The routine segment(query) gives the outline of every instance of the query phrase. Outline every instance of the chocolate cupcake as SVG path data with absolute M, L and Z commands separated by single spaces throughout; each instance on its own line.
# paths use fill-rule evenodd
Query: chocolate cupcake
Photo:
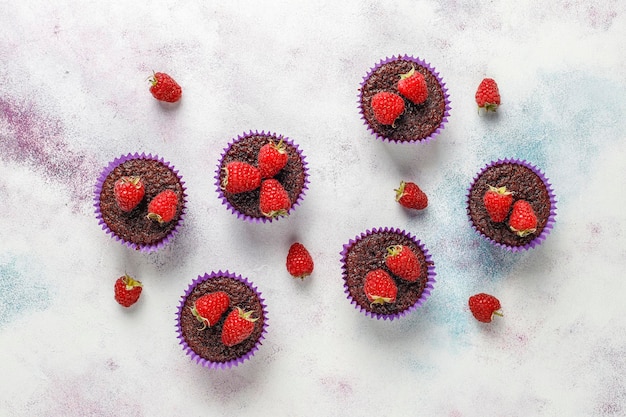
M 308 167 L 303 154 L 291 139 L 271 133 L 251 131 L 232 140 L 222 153 L 215 177 L 218 194 L 224 205 L 239 218 L 255 222 L 267 222 L 290 214 L 302 200 L 308 187 Z M 279 164 L 269 168 L 269 164 Z M 272 198 L 265 198 L 271 194 Z
M 437 71 L 422 59 L 406 55 L 383 59 L 370 70 L 361 82 L 358 105 L 360 109 L 361 117 L 371 133 L 380 139 L 392 142 L 427 142 L 437 136 L 443 128 L 449 116 L 450 106 L 449 95 L 445 84 Z M 391 116 L 392 120 L 386 121 L 376 116 L 372 104 L 372 99 L 376 100 L 376 95 L 387 95 L 386 100 L 395 99 L 394 105 L 400 105 L 399 116 Z M 418 77 L 423 90 L 416 93 L 417 97 L 413 97 L 413 93 L 407 93 L 403 87 L 398 88 L 399 81 L 411 76 Z M 419 88 L 413 86 L 409 88 Z
M 124 155 L 115 159 L 104 168 L 96 182 L 94 201 L 95 213 L 99 224 L 105 232 L 128 247 L 147 252 L 158 250 L 169 242 L 177 233 L 184 219 L 186 208 L 186 190 L 182 177 L 172 165 L 156 155 L 135 153 Z M 116 196 L 116 184 L 122 181 L 138 181 L 142 189 L 141 198 L 134 202 L 132 208 L 123 206 Z M 148 212 L 155 206 L 153 200 L 160 194 L 159 199 L 167 194 L 171 201 L 168 208 L 170 212 L 165 219 Z
M 500 159 L 486 165 L 474 178 L 467 195 L 467 211 L 470 222 L 475 230 L 493 244 L 514 252 L 526 250 L 542 243 L 554 225 L 556 213 L 556 199 L 548 179 L 537 167 L 525 161 L 517 159 Z
M 252 357 L 261 345 L 267 331 L 268 324 L 266 306 L 260 292 L 245 278 L 226 271 L 219 271 L 205 274 L 194 279 L 182 297 L 177 310 L 176 325 L 179 342 L 185 351 L 194 361 L 208 368 L 230 368 L 239 364 Z M 225 300 L 222 308 L 212 320 L 206 319 L 200 305 L 202 299 L 213 295 L 223 296 Z M 228 322 L 236 316 L 250 326 L 247 333 L 237 340 L 232 340 L 233 335 Z M 221 303 L 212 302 L 212 307 Z
M 409 233 L 399 229 L 385 227 L 365 231 L 344 245 L 341 254 L 342 270 L 345 292 L 352 304 L 367 316 L 378 319 L 389 320 L 404 316 L 422 305 L 430 295 L 435 281 L 435 267 L 430 255 L 422 243 Z M 376 295 L 367 289 L 369 277 L 373 275 L 382 275 L 388 282 L 379 285 L 391 286 L 395 289 L 393 295 Z M 412 266 L 413 275 L 407 277 L 403 270 L 409 262 L 404 258 L 400 263 L 400 270 L 390 260 L 398 254 L 399 250 L 410 253 L 413 259 Z

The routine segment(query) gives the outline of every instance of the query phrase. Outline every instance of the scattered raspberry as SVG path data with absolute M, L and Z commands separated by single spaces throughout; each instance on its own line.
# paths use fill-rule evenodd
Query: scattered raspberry
M 288 156 L 286 152 L 286 147 L 282 139 L 277 143 L 271 142 L 261 147 L 258 156 L 258 163 L 257 165 L 261 175 L 261 178 L 270 178 L 275 176 L 288 162 Z
M 178 206 L 178 197 L 176 193 L 170 189 L 166 189 L 153 198 L 148 205 L 148 213 L 147 217 L 160 223 L 166 223 L 172 220 L 176 214 Z
M 167 74 L 159 72 L 155 72 L 149 80 L 151 84 L 150 91 L 155 98 L 160 101 L 171 102 L 171 103 L 179 101 L 182 94 L 182 90 L 175 80 Z
M 483 293 L 479 293 L 470 297 L 468 301 L 469 308 L 473 315 L 478 321 L 488 323 L 492 321 L 493 315 L 502 316 L 502 313 L 499 311 L 501 307 L 499 300 L 495 297 L 491 295 Z
M 428 94 L 428 87 L 423 75 L 415 70 L 413 66 L 408 73 L 401 74 L 397 86 L 398 92 L 414 104 L 420 104 L 427 100 Z
M 411 249 L 410 247 L 403 245 L 395 245 L 388 248 L 385 260 L 386 265 L 393 274 L 409 282 L 415 282 L 421 274 L 421 265 L 415 253 Z
M 255 326 L 255 322 L 259 318 L 252 318 L 251 316 L 253 312 L 251 311 L 246 312 L 237 306 L 225 319 L 222 330 L 222 340 L 223 344 L 230 347 L 238 344 L 246 340 L 252 333 Z
M 533 233 L 536 231 L 537 223 L 537 218 L 530 203 L 524 200 L 518 200 L 513 204 L 513 208 L 509 220 L 509 226 L 511 230 L 521 237 L 524 237 Z
M 280 182 L 275 179 L 267 179 L 262 182 L 260 191 L 259 204 L 260 210 L 263 215 L 269 218 L 273 218 L 286 215 L 291 205 L 290 199 L 288 194 L 280 183 Z
M 314 268 L 314 263 L 312 258 L 305 246 L 298 242 L 292 244 L 288 252 L 286 263 L 287 271 L 295 278 L 299 278 L 303 279 L 312 273 Z
M 401 181 L 399 188 L 395 190 L 396 192 L 396 201 L 400 203 L 403 206 L 407 208 L 420 210 L 426 208 L 428 204 L 428 199 L 426 194 L 413 182 L 409 182 Z
M 493 222 L 503 222 L 509 214 L 513 201 L 512 193 L 505 187 L 497 187 L 489 186 L 489 190 L 487 190 L 483 197 L 483 203 L 490 217 Z
M 206 294 L 198 298 L 195 302 L 191 312 L 197 320 L 203 323 L 203 327 L 201 329 L 215 325 L 219 320 L 223 314 L 228 308 L 230 304 L 230 298 L 225 292 L 221 291 Z
M 371 106 L 375 117 L 378 122 L 385 125 L 394 125 L 395 120 L 404 112 L 405 108 L 404 100 L 396 94 L 389 92 L 379 92 L 372 97 L 371 102 Z
M 395 303 L 398 289 L 394 281 L 387 272 L 381 269 L 376 269 L 368 273 L 365 278 L 364 291 L 368 299 L 373 304 Z
M 127 212 L 132 210 L 142 201 L 145 194 L 145 188 L 143 182 L 139 176 L 124 176 L 117 180 L 114 185 L 114 193 L 117 204 L 122 211 Z
M 114 285 L 114 297 L 117 302 L 124 307 L 129 307 L 137 302 L 142 292 L 142 283 L 125 274 L 125 275 L 117 279 Z
M 475 95 L 476 102 L 479 108 L 480 109 L 484 109 L 488 112 L 491 111 L 495 112 L 499 106 L 501 102 L 499 91 L 497 84 L 493 79 L 489 78 L 485 78 L 480 83 Z
M 255 190 L 261 185 L 261 175 L 259 169 L 256 167 L 247 163 L 239 161 L 234 161 L 228 163 L 224 169 L 225 173 L 221 186 L 227 192 L 235 194 Z

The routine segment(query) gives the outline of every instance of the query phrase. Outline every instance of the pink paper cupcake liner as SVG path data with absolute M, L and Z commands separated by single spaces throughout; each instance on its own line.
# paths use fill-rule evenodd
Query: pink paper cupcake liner
M 426 143 L 436 138 L 444 128 L 450 114 L 451 107 L 449 94 L 445 83 L 437 70 L 427 62 L 420 58 L 407 55 L 399 56 L 387 57 L 371 68 L 363 79 L 360 85 L 358 99 L 357 103 L 361 117 L 365 125 L 372 135 L 381 140 L 390 142 L 409 143 L 419 142 Z M 422 138 L 417 137 L 405 140 L 388 137 L 383 134 L 378 132 L 371 126 L 366 117 L 363 105 L 363 98 L 364 88 L 371 75 L 384 65 L 398 60 L 411 61 L 428 70 L 436 79 L 443 93 L 443 97 L 445 105 L 444 113 L 441 121 L 437 127 L 428 135 Z
M 114 239 L 120 242 L 130 248 L 136 249 L 146 253 L 156 251 L 162 248 L 166 245 L 177 235 L 185 217 L 187 197 L 185 183 L 177 170 L 168 162 L 156 155 L 141 153 L 130 153 L 116 158 L 107 165 L 102 171 L 96 182 L 94 193 L 94 204 L 96 219 L 103 230 Z M 132 159 L 142 159 L 158 161 L 166 167 L 177 177 L 182 189 L 182 204 L 181 213 L 175 227 L 171 230 L 167 236 L 156 242 L 144 245 L 135 243 L 127 240 L 119 236 L 111 230 L 104 220 L 100 206 L 100 198 L 105 180 L 116 167 Z
M 511 158 L 499 159 L 488 164 L 474 177 L 470 186 L 467 191 L 466 199 L 467 203 L 467 212 L 468 218 L 474 230 L 481 236 L 494 245 L 505 249 L 512 252 L 518 252 L 527 250 L 535 247 L 541 244 L 554 227 L 556 214 L 556 205 L 557 201 L 552 186 L 547 178 L 541 170 L 534 165 L 524 160 Z M 548 193 L 550 204 L 549 214 L 545 225 L 539 234 L 533 239 L 525 244 L 517 246 L 505 244 L 497 241 L 480 230 L 476 225 L 472 219 L 470 209 L 471 192 L 479 178 L 491 167 L 508 164 L 520 165 L 529 169 L 539 177 L 543 183 Z
M 424 303 L 430 296 L 436 282 L 436 278 L 435 266 L 431 256 L 422 242 L 408 232 L 397 228 L 392 228 L 387 227 L 379 228 L 369 229 L 349 241 L 348 243 L 343 245 L 343 249 L 340 253 L 342 266 L 342 277 L 344 281 L 344 290 L 346 297 L 355 308 L 360 311 L 368 317 L 373 318 L 393 321 L 395 319 L 405 316 L 424 304 Z M 417 246 L 423 254 L 427 265 L 427 278 L 421 293 L 414 303 L 403 310 L 393 314 L 383 314 L 370 311 L 364 307 L 351 295 L 348 283 L 348 274 L 346 262 L 348 254 L 355 244 L 368 237 L 377 234 L 389 232 L 393 233 L 407 238 Z M 385 261 L 381 260 L 381 266 Z
M 207 368 L 216 369 L 228 369 L 236 366 L 252 358 L 261 345 L 266 335 L 268 326 L 267 307 L 261 293 L 248 279 L 234 273 L 219 270 L 221 271 L 207 273 L 199 276 L 191 282 L 181 299 L 177 308 L 176 319 L 176 330 L 179 343 L 187 355 L 195 362 Z M 262 307 L 263 326 L 260 335 L 252 348 L 241 356 L 225 362 L 218 362 L 209 360 L 197 354 L 188 344 L 184 337 L 181 322 L 181 318 L 186 299 L 190 295 L 197 285 L 207 280 L 224 277 L 239 281 L 244 284 L 255 293 Z
M 270 132 L 260 131 L 250 131 L 233 139 L 232 139 L 222 153 L 218 163 L 215 177 L 215 185 L 217 188 L 218 195 L 223 205 L 232 213 L 242 220 L 257 223 L 263 223 L 277 221 L 282 217 L 288 217 L 301 203 L 308 189 L 309 180 L 308 167 L 308 162 L 299 147 L 290 138 Z M 231 204 L 222 189 L 220 180 L 221 174 L 221 167 L 224 159 L 234 144 L 251 136 L 264 136 L 276 142 L 282 139 L 285 144 L 296 151 L 301 161 L 303 170 L 304 180 L 303 186 L 299 194 L 287 212 L 287 216 L 281 216 L 273 218 L 262 216 L 257 217 L 243 213 Z

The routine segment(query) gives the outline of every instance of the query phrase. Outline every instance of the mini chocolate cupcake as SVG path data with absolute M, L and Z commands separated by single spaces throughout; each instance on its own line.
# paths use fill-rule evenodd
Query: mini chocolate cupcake
M 268 322 L 266 308 L 261 294 L 253 284 L 245 278 L 226 271 L 219 271 L 205 274 L 194 279 L 182 297 L 177 310 L 176 325 L 179 342 L 185 351 L 194 361 L 208 368 L 230 368 L 239 364 L 252 357 L 261 345 L 267 331 Z M 211 306 L 210 311 L 204 311 L 203 303 Z M 207 301 L 212 296 L 213 300 Z
M 260 222 L 268 222 L 290 214 L 302 200 L 308 187 L 308 167 L 303 154 L 291 139 L 271 133 L 251 131 L 232 140 L 224 150 L 219 161 L 215 178 L 218 193 L 224 205 L 239 218 L 249 221 Z
M 556 213 L 556 200 L 550 183 L 543 173 L 535 166 L 525 161 L 517 159 L 500 159 L 486 165 L 474 178 L 467 195 L 467 211 L 470 223 L 476 231 L 494 245 L 516 252 L 532 248 L 543 242 L 554 225 Z
M 436 137 L 444 127 L 451 109 L 448 91 L 438 72 L 430 64 L 419 58 L 406 55 L 383 59 L 371 69 L 361 83 L 358 103 L 362 119 L 372 134 L 382 140 L 393 142 L 427 142 Z M 377 106 L 386 109 L 382 112 L 374 112 Z M 378 100 L 380 104 L 373 105 Z
M 186 208 L 186 190 L 182 177 L 172 165 L 156 155 L 135 153 L 124 155 L 115 159 L 104 168 L 96 182 L 94 204 L 96 217 L 103 230 L 114 238 L 129 247 L 146 252 L 158 250 L 168 243 L 177 233 L 184 220 Z M 119 198 L 120 192 L 127 194 L 128 190 L 119 191 L 123 183 L 141 190 L 136 196 Z M 156 203 L 160 200 L 168 200 L 166 208 L 165 202 Z M 169 213 L 160 213 L 161 209 L 165 210 Z M 159 212 L 150 214 L 151 210 Z M 134 201 L 128 200 L 135 197 Z
M 430 255 L 422 243 L 409 233 L 399 229 L 385 227 L 365 231 L 344 245 L 341 253 L 342 270 L 345 292 L 352 304 L 367 316 L 378 319 L 389 320 L 404 316 L 422 305 L 430 295 L 435 282 L 435 267 Z

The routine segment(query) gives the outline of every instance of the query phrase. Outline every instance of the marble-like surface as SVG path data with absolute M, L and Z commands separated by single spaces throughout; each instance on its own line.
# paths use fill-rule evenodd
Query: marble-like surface
M 0 1 L 0 416 L 194 416 L 271 415 L 294 416 L 617 416 L 626 414 L 625 196 L 626 150 L 626 4 L 623 0 L 417 1 L 214 2 L 206 1 Z M 112 158 L 134 151 L 156 153 L 178 167 L 189 189 L 188 216 L 179 236 L 164 250 L 151 254 L 136 253 L 111 239 L 96 225 L 91 195 L 97 174 Z M 193 277 L 223 268 L 250 278 L 267 299 L 270 323 L 266 340 L 253 359 L 231 370 L 207 370 L 190 361 L 177 342 L 174 325 L 178 300 Z M 358 313 L 343 294 L 339 253 L 344 243 L 369 227 L 400 227 L 416 235 L 428 248 L 436 264 L 437 285 L 424 307 L 393 323 L 373 320 Z M 233 136 L 252 130 L 264 130 L 286 135 L 299 144 L 310 164 L 311 186 L 301 206 L 288 218 L 269 224 L 246 224 L 227 211 L 218 199 L 213 177 L 221 150 Z M 556 226 L 543 245 L 524 253 L 509 253 L 489 246 L 468 224 L 463 201 L 473 175 L 490 160 L 507 157 L 524 158 L 538 165 L 551 180 L 558 198 Z M 426 144 L 400 145 L 374 140 L 363 125 L 356 106 L 358 85 L 369 68 L 387 55 L 418 55 L 438 69 L 449 89 L 453 111 L 440 137 Z M 149 95 L 147 79 L 153 71 L 169 72 L 184 87 L 183 99 L 178 106 L 162 106 Z M 467 297 L 483 290 L 500 297 L 505 316 L 489 326 L 476 322 L 466 308 Z M 283 262 L 293 240 L 304 242 L 316 261 L 315 273 L 303 283 L 288 276 Z M 394 201 L 394 190 L 402 178 L 417 181 L 431 198 L 428 210 L 410 215 Z M 478 116 L 473 98 L 475 88 L 485 75 L 497 79 L 504 102 L 495 117 Z M 113 281 L 125 271 L 145 283 L 140 303 L 126 311 L 113 301 Z

